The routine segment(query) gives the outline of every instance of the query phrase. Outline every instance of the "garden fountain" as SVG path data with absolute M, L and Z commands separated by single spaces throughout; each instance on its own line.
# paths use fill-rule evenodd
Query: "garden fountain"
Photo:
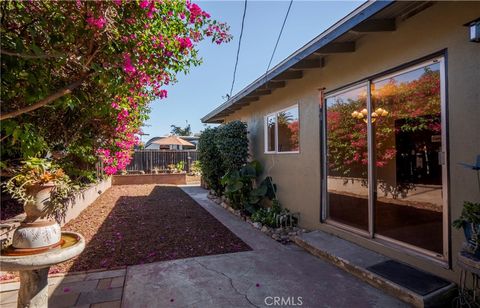
M 15 248 L 11 245 L 2 251 L 0 257 L 0 267 L 2 271 L 18 271 L 20 278 L 20 286 L 17 307 L 34 307 L 43 308 L 48 306 L 48 274 L 50 266 L 66 261 L 80 254 L 85 247 L 85 240 L 80 234 L 72 232 L 61 232 L 61 239 L 59 245 L 52 248 L 44 249 L 33 251 L 26 249 L 19 249 Z
M 20 284 L 17 307 L 28 307 L 43 308 L 48 306 L 48 273 L 51 266 L 68 260 L 80 254 L 85 247 L 85 240 L 80 234 L 73 232 L 62 232 L 60 226 L 57 221 L 48 215 L 48 211 L 52 204 L 52 193 L 66 176 L 61 169 L 54 170 L 51 165 L 41 160 L 37 160 L 35 164 L 25 165 L 21 172 L 15 177 L 8 181 L 6 187 L 9 192 L 20 201 L 24 201 L 25 218 L 18 228 L 14 231 L 11 244 L 1 251 L 0 258 L 0 270 L 5 271 L 18 271 L 20 278 Z

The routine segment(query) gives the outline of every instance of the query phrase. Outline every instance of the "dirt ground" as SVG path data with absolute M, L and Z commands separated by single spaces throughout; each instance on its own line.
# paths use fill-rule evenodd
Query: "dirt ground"
M 70 222 L 61 229 L 81 233 L 86 239 L 86 248 L 81 255 L 71 260 L 51 268 L 50 273 L 74 272 L 101 269 L 110 269 L 139 264 L 208 255 L 229 253 L 250 250 L 249 246 L 242 241 L 179 188 L 174 186 L 138 185 L 127 185 L 125 186 L 114 186 L 109 189 L 75 219 Z
M 87 243 L 86 248 L 79 257 L 52 268 L 52 272 L 82 271 L 105 268 L 114 268 L 123 266 L 199 256 L 251 250 L 248 246 L 225 227 L 178 187 L 170 186 L 140 185 L 114 186 L 108 190 L 101 196 L 78 217 L 67 224 L 63 229 L 78 232 L 84 235 Z

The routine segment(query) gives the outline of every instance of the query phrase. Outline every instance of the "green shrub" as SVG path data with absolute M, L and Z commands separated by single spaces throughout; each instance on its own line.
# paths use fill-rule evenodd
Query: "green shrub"
M 461 229 L 466 224 L 470 224 L 480 225 L 480 203 L 476 203 L 467 201 L 464 201 L 464 206 L 462 210 L 461 216 L 453 222 L 453 226 L 457 229 Z
M 190 167 L 190 170 L 192 174 L 197 175 L 201 175 L 201 172 L 200 161 L 196 160 L 197 161 L 193 161 Z
M 178 162 L 175 166 L 176 171 L 179 172 L 183 172 L 185 169 L 185 162 L 183 161 L 179 161 L 181 162 Z
M 229 171 L 239 170 L 248 162 L 248 148 L 247 125 L 246 123 L 239 121 L 234 121 L 218 127 L 218 133 L 215 140 L 216 140 L 217 147 L 220 154 L 224 170 Z
M 267 200 L 272 200 L 276 199 L 276 191 L 277 189 L 276 184 L 273 183 L 272 177 L 268 176 L 256 187 L 256 188 L 251 191 L 250 196 L 250 203 L 253 204 L 259 204 L 265 197 L 269 199 Z
M 206 128 L 202 133 L 199 139 L 198 148 L 198 158 L 203 178 L 211 189 L 212 189 L 218 194 L 216 195 L 221 195 L 223 190 L 223 186 L 220 181 L 225 173 L 220 153 L 217 147 L 216 140 L 217 138 L 218 128 Z
M 225 194 L 233 208 L 243 210 L 250 214 L 256 210 L 255 207 L 259 200 L 258 198 L 254 199 L 255 203 L 252 203 L 252 192 L 254 192 L 253 185 L 254 180 L 261 174 L 262 170 L 260 163 L 256 161 L 253 161 L 243 166 L 240 170 L 229 171 L 222 177 L 221 182 L 225 187 Z
M 276 199 L 274 199 L 271 206 L 267 208 L 260 208 L 252 214 L 251 218 L 253 222 L 258 222 L 264 225 L 274 228 L 285 226 L 296 226 L 298 223 L 298 218 L 290 214 L 289 210 L 281 207 L 279 201 Z

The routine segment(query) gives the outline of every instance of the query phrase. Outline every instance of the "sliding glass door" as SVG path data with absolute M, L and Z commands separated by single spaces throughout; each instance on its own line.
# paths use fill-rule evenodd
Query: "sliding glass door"
M 360 85 L 328 95 L 325 102 L 324 135 L 324 186 L 327 221 L 345 228 L 396 244 L 442 259 L 447 255 L 446 232 L 447 228 L 445 155 L 444 82 L 444 67 L 443 58 L 438 58 L 373 80 Z
M 326 134 L 327 138 L 326 145 L 327 165 L 326 163 L 327 187 L 328 213 L 331 220 L 353 228 L 368 232 L 369 228 L 368 217 L 368 164 L 367 131 L 366 119 L 367 109 L 367 85 L 362 85 L 334 94 L 326 99 Z M 358 117 L 351 117 L 355 113 Z

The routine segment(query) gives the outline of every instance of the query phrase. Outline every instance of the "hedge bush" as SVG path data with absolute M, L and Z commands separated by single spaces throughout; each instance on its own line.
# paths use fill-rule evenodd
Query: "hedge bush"
M 216 144 L 222 160 L 225 171 L 230 171 L 239 170 L 247 163 L 249 154 L 248 153 L 248 148 L 247 125 L 246 123 L 239 121 L 234 121 L 218 127 L 218 132 L 216 138 Z
M 199 139 L 198 148 L 198 158 L 200 165 L 202 176 L 210 188 L 214 190 L 220 196 L 223 190 L 223 186 L 220 181 L 223 176 L 226 172 L 224 168 L 221 156 L 216 143 L 217 136 L 219 128 L 206 128 L 202 133 Z

